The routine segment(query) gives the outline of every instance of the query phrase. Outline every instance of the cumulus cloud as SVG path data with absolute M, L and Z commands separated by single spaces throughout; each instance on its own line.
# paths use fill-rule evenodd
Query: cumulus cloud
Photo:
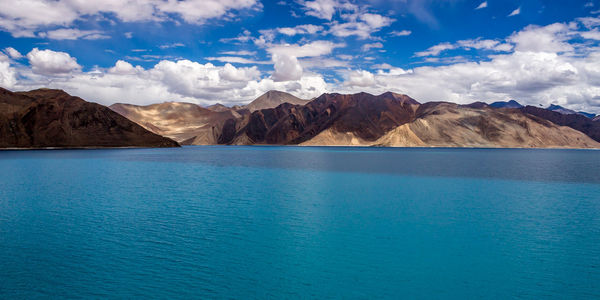
M 351 71 L 347 76 L 347 78 L 345 82 L 346 85 L 354 87 L 360 87 L 362 88 L 367 87 L 371 87 L 375 85 L 375 78 L 374 74 L 364 70 L 358 70 L 356 71 Z
M 125 60 L 119 60 L 111 68 L 98 68 L 89 72 L 82 72 L 80 65 L 74 65 L 75 59 L 66 53 L 34 49 L 27 56 L 30 60 L 30 66 L 20 65 L 13 67 L 9 57 L 0 52 L 0 86 L 19 90 L 26 90 L 41 87 L 59 88 L 88 100 L 107 105 L 117 102 L 125 102 L 137 104 L 148 104 L 166 101 L 185 101 L 208 105 L 218 102 L 228 104 L 247 103 L 267 91 L 274 89 L 290 92 L 302 98 L 312 98 L 326 92 L 327 84 L 321 75 L 303 71 L 298 77 L 288 70 L 281 72 L 289 78 L 283 78 L 261 73 L 257 66 L 245 67 L 237 67 L 228 63 L 222 66 L 217 66 L 210 63 L 204 64 L 188 60 L 162 60 L 148 70 L 140 66 L 135 66 Z M 282 66 L 277 63 L 277 69 Z
M 521 51 L 534 51 L 538 52 L 542 51 L 549 52 L 568 52 L 574 50 L 573 46 L 567 42 L 572 36 L 573 31 L 570 25 L 562 23 L 557 23 L 542 27 L 531 25 L 520 31 L 512 35 L 508 40 L 516 44 L 516 50 Z
M 260 77 L 260 73 L 256 66 L 251 67 L 247 68 L 237 68 L 227 62 L 219 72 L 220 77 L 225 80 L 235 82 L 247 82 L 256 79 Z
M 5 55 L 1 53 L 0 54 L 0 87 L 4 87 L 9 88 L 13 87 L 17 82 L 16 75 L 17 75 L 15 70 L 10 64 L 10 59 Z
M 478 10 L 481 9 L 486 8 L 488 7 L 488 3 L 489 2 L 485 1 L 483 2 L 478 6 L 474 9 Z
M 40 50 L 35 48 L 27 54 L 27 57 L 30 65 L 34 73 L 46 75 L 64 75 L 81 69 L 81 66 L 77 62 L 75 58 L 71 57 L 68 53 L 62 52 L 57 52 L 50 50 Z
M 297 80 L 301 78 L 303 74 L 303 69 L 298 60 L 296 56 L 289 55 L 285 54 L 274 54 L 272 58 L 274 62 L 274 71 L 272 76 L 273 80 L 277 82 L 286 81 Z
M 134 0 L 116 1 L 84 1 L 62 0 L 21 0 L 15 5 L 4 0 L 0 13 L 0 28 L 11 33 L 16 37 L 35 37 L 34 31 L 47 27 L 67 27 L 77 20 L 90 17 L 109 14 L 124 22 L 161 21 L 169 20 L 175 17 L 180 19 L 187 23 L 200 24 L 207 20 L 228 15 L 234 11 L 244 9 L 259 9 L 263 6 L 255 0 L 192 0 L 174 1 L 156 0 L 138 1 Z

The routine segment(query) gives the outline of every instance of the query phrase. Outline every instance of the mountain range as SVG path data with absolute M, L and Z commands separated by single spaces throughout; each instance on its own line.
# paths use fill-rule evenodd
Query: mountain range
M 120 103 L 106 107 L 71 96 L 62 91 L 42 89 L 29 92 L 14 93 L 3 89 L 0 95 L 0 147 L 32 148 L 47 147 L 108 147 L 115 146 L 164 147 L 181 145 L 291 145 L 430 147 L 600 148 L 600 120 L 587 117 L 579 113 L 566 113 L 530 106 L 523 106 L 515 101 L 462 105 L 446 102 L 431 102 L 422 104 L 408 96 L 389 92 L 379 95 L 361 93 L 348 95 L 331 93 L 309 100 L 303 100 L 283 92 L 270 91 L 246 105 L 229 107 L 219 104 L 203 107 L 193 103 L 169 102 L 144 106 Z

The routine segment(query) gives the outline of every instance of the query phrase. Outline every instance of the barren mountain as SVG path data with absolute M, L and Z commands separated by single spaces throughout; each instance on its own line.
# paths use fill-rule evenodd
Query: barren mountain
M 70 95 L 61 90 L 41 89 L 28 92 L 21 92 L 15 93 L 0 88 L 0 148 L 37 148 L 60 147 L 70 148 L 75 147 L 178 147 L 176 142 L 153 133 L 132 122 L 102 105 L 91 103 Z
M 600 122 L 596 122 L 585 116 L 578 114 L 565 114 L 531 106 L 525 106 L 521 111 L 550 121 L 561 126 L 566 126 L 582 132 L 590 137 L 594 140 L 600 142 Z
M 165 103 L 142 106 L 118 103 L 110 106 L 111 109 L 151 131 L 157 134 L 171 138 L 183 144 L 206 145 L 217 144 L 220 136 L 222 127 L 225 121 L 229 119 L 236 119 L 242 116 L 233 110 L 213 111 L 192 103 L 174 102 L 165 102 Z
M 374 141 L 390 130 L 398 126 L 411 121 L 419 104 L 413 99 L 407 96 L 390 93 L 375 96 L 365 93 L 351 95 L 325 94 L 304 105 L 283 104 L 273 109 L 266 109 L 253 112 L 247 119 L 235 124 L 239 129 L 231 139 L 224 139 L 233 144 L 299 144 L 310 140 L 327 130 L 338 133 L 350 133 L 361 139 L 369 141 Z M 330 140 L 337 145 L 338 141 Z
M 581 132 L 568 127 L 557 125 L 547 120 L 527 114 L 515 109 L 474 108 L 448 103 L 428 103 L 421 106 L 414 121 L 394 129 L 378 140 L 374 145 L 409 147 L 417 146 L 428 147 L 488 147 L 492 148 L 501 147 L 537 148 L 557 147 L 562 148 L 598 148 L 599 144 Z
M 244 107 L 245 108 L 252 112 L 263 109 L 267 109 L 274 108 L 284 103 L 287 103 L 295 105 L 306 105 L 309 101 L 298 98 L 288 93 L 283 92 L 279 91 L 271 90 L 256 99 Z
M 211 105 L 207 107 L 206 108 L 212 111 L 218 112 L 222 112 L 232 110 L 232 108 L 231 108 L 219 103 L 217 103 L 212 105 Z

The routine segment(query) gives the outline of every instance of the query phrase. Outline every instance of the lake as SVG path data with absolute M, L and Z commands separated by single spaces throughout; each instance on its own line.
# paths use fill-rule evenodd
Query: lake
M 0 151 L 0 298 L 253 298 L 456 298 L 600 298 L 600 151 L 570 150 L 473 149 L 425 149 L 197 146 L 174 149 L 56 150 L 36 151 Z

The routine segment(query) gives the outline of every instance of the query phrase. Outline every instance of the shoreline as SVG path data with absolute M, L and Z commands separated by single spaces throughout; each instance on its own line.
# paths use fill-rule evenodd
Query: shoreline
M 358 148 L 385 149 L 479 149 L 502 150 L 529 150 L 593 150 L 598 151 L 600 148 L 557 147 L 493 147 L 459 146 L 431 146 L 409 147 L 378 146 L 360 145 L 283 145 L 265 144 L 243 145 L 218 145 L 184 145 L 180 147 L 157 147 L 135 146 L 111 147 L 97 146 L 75 147 L 44 147 L 22 148 L 18 147 L 4 148 L 0 148 L 0 151 L 23 151 L 40 150 L 44 151 L 63 150 L 89 150 L 132 149 L 162 149 L 173 148 L 173 149 L 189 147 L 286 147 L 309 148 Z

